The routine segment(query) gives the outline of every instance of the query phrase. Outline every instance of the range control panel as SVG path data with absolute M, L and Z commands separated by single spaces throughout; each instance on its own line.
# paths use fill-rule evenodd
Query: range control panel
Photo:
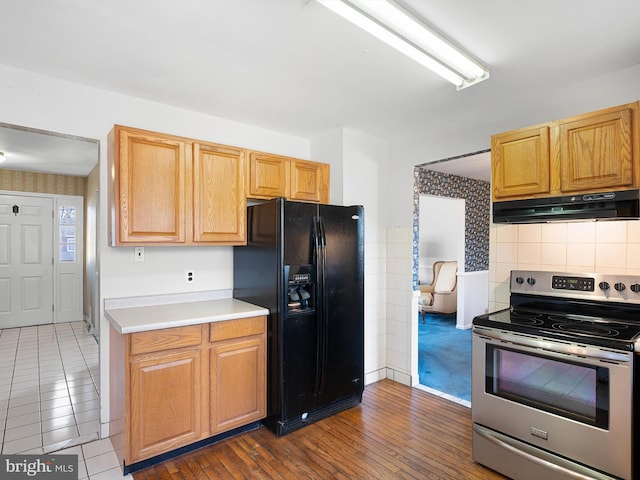
M 632 302 L 640 304 L 640 275 L 576 273 L 537 271 L 513 270 L 511 274 L 510 289 L 512 293 L 541 295 L 574 298 L 581 298 L 604 301 Z
M 593 278 L 587 277 L 559 276 L 552 276 L 552 289 L 571 290 L 590 291 L 594 291 L 595 281 Z

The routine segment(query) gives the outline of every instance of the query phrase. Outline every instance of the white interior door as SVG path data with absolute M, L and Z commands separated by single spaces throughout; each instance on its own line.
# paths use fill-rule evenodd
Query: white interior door
M 53 236 L 54 252 L 54 267 L 55 312 L 54 319 L 55 323 L 64 322 L 80 321 L 84 319 L 83 309 L 84 291 L 83 273 L 84 269 L 83 254 L 84 239 L 83 230 L 83 198 L 79 196 L 64 196 L 56 195 L 55 200 L 56 207 L 54 213 L 55 232 Z
M 34 196 L 0 195 L 0 328 L 6 328 L 53 323 L 53 271 L 52 234 L 53 199 Z

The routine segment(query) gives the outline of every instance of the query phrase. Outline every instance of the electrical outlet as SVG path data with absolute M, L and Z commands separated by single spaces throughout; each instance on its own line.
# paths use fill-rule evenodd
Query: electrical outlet
M 137 262 L 144 262 L 144 247 L 134 247 L 134 260 Z
M 186 272 L 186 281 L 189 285 L 189 283 L 194 283 L 194 272 L 191 270 L 190 270 Z

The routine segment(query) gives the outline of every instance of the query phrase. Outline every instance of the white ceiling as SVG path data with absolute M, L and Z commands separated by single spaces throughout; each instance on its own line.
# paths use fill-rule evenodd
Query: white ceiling
M 67 80 L 308 138 L 338 126 L 389 139 L 478 112 L 487 112 L 510 105 L 532 92 L 536 94 L 640 64 L 640 3 L 636 0 L 538 0 L 534 2 L 495 0 L 402 0 L 411 8 L 489 67 L 491 79 L 458 92 L 453 86 L 311 0 L 2 0 L 3 31 L 0 37 L 0 63 Z
M 448 174 L 453 175 L 487 181 L 490 181 L 491 173 L 491 155 L 490 151 L 486 151 L 469 155 L 465 155 L 451 159 L 444 159 L 436 162 L 421 164 L 426 166 L 431 170 Z
M 97 141 L 73 136 L 56 134 L 39 130 L 24 128 L 0 123 L 0 149 L 5 155 L 5 161 L 0 163 L 0 168 L 59 174 L 87 176 L 97 163 L 99 152 L 99 146 Z

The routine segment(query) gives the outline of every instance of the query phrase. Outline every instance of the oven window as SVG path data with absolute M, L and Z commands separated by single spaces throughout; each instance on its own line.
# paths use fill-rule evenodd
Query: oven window
M 491 345 L 487 345 L 486 356 L 486 392 L 529 406 L 553 413 L 591 425 L 608 429 L 609 393 L 609 370 L 606 368 L 555 359 Z

